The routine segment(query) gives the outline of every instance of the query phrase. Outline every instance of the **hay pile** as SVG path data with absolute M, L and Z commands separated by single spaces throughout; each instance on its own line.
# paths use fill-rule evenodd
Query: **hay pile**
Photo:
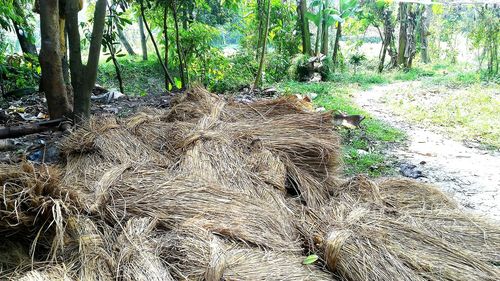
M 59 167 L 25 163 L 20 166 L 0 165 L 0 240 L 0 279 L 15 280 L 414 280 L 499 280 L 500 226 L 461 212 L 454 202 L 434 187 L 406 180 L 385 179 L 374 182 L 361 175 L 345 181 L 340 178 L 340 141 L 333 129 L 331 113 L 308 113 L 309 105 L 294 97 L 246 104 L 228 102 L 199 88 L 195 88 L 175 99 L 171 110 L 146 109 L 127 119 L 117 120 L 112 118 L 94 119 L 65 139 L 62 146 L 67 161 Z M 320 258 L 312 264 L 304 264 L 306 257 L 315 254 Z

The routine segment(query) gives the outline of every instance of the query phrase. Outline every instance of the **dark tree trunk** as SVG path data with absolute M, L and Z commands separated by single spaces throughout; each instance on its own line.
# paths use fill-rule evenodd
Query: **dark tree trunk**
M 258 69 L 254 83 L 252 87 L 252 91 L 260 85 L 262 78 L 262 72 L 264 67 L 264 63 L 266 50 L 267 40 L 269 29 L 270 18 L 271 6 L 271 0 L 267 0 L 267 6 L 265 28 L 263 36 L 263 41 L 260 60 Z
M 97 0 L 95 7 L 94 18 L 88 57 L 87 64 L 83 65 L 82 61 L 78 18 L 78 12 L 80 9 L 79 0 L 67 0 L 66 4 L 67 8 L 66 13 L 68 29 L 68 34 L 70 53 L 70 64 L 72 85 L 74 90 L 74 118 L 77 123 L 87 120 L 90 116 L 90 102 L 91 92 L 95 84 L 104 30 L 107 2 L 106 0 Z
M 315 50 L 314 52 L 316 56 L 318 56 L 320 51 L 320 43 L 321 35 L 322 23 L 321 20 L 317 27 L 316 39 L 315 44 Z M 322 15 L 322 4 L 323 2 L 321 0 L 321 3 L 318 8 L 318 13 L 321 13 L 320 18 L 324 17 Z
M 169 83 L 173 85 L 173 80 L 170 75 L 168 70 L 163 61 L 157 45 L 151 30 L 146 20 L 145 13 L 145 8 L 143 0 L 139 0 L 140 2 L 141 15 L 143 19 L 144 23 L 144 25 L 150 37 L 154 47 L 158 60 L 161 65 L 164 72 L 166 90 L 168 90 Z
M 325 55 L 328 55 L 329 47 L 329 32 L 327 22 L 326 13 L 326 9 L 328 9 L 329 1 L 326 1 L 323 8 L 322 26 L 322 30 L 321 49 L 321 53 Z
M 168 29 L 168 7 L 166 4 L 164 7 L 163 22 L 163 26 L 164 44 L 164 48 L 165 52 L 164 59 L 164 63 L 168 70 L 169 62 L 169 48 Z M 167 89 L 168 91 L 170 87 L 169 86 L 171 85 L 167 85 Z
M 394 26 L 393 22 L 391 18 L 392 16 L 392 12 L 388 9 L 383 11 L 384 26 L 383 43 L 378 70 L 380 72 L 382 72 L 385 66 L 385 59 L 388 52 L 392 56 L 390 57 L 395 57 L 394 53 L 393 55 L 391 49 L 394 44 Z
M 172 5 L 172 9 L 174 21 L 176 41 L 176 45 L 177 53 L 179 61 L 179 70 L 182 84 L 182 88 L 186 88 L 187 87 L 189 82 L 187 80 L 187 71 L 185 63 L 185 59 L 183 53 L 182 46 L 180 41 L 179 28 L 179 24 L 177 10 L 177 5 L 176 1 L 173 1 Z
M 307 0 L 299 0 L 299 3 L 297 8 L 298 12 L 298 17 L 300 21 L 300 24 L 302 36 L 302 44 L 303 54 L 311 55 L 312 54 L 311 43 L 310 33 L 309 22 L 306 16 L 307 8 Z
M 141 42 L 142 54 L 143 60 L 147 61 L 148 57 L 147 44 L 146 40 L 146 36 L 144 30 L 143 17 L 139 15 L 138 20 L 139 25 Z
M 41 83 L 47 99 L 48 108 L 51 119 L 61 118 L 70 114 L 70 107 L 67 97 L 66 88 L 64 83 L 59 42 L 59 4 L 58 0 L 40 0 L 40 25 L 42 44 L 39 58 L 42 71 L 42 76 Z
M 13 23 L 18 40 L 22 50 L 24 54 L 29 54 L 35 56 L 37 55 L 37 50 L 35 45 L 30 39 L 30 37 L 25 29 L 21 28 L 16 22 L 13 22 Z
M 415 38 L 416 14 L 412 9 L 412 3 L 399 3 L 399 16 L 400 24 L 399 43 L 398 50 L 397 63 L 399 66 L 403 66 L 406 69 L 411 68 L 413 59 L 416 53 L 416 42 Z
M 334 66 L 337 66 L 338 64 L 338 56 L 340 48 L 340 42 L 342 31 L 342 26 L 341 22 L 338 22 L 336 33 L 335 41 L 334 44 L 334 48 L 332 58 Z
M 22 51 L 25 54 L 29 54 L 37 57 L 37 50 L 35 45 L 33 41 L 34 37 L 30 30 L 22 26 L 24 25 L 20 23 L 13 20 L 13 24 L 15 31 L 17 37 Z M 18 11 L 16 11 L 20 16 L 24 18 L 24 9 L 20 5 L 18 1 L 13 1 L 14 8 Z
M 136 54 L 133 49 L 131 45 L 127 39 L 121 28 L 117 25 L 115 25 L 116 27 L 118 36 L 121 43 L 125 48 L 128 54 L 132 56 L 135 56 Z

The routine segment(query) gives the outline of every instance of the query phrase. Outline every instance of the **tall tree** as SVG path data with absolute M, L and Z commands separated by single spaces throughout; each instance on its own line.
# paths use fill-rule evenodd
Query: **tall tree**
M 173 15 L 175 31 L 175 34 L 176 48 L 179 61 L 179 72 L 181 79 L 182 87 L 180 88 L 185 88 L 189 85 L 188 72 L 186 62 L 183 49 L 182 46 L 180 36 L 179 26 L 178 7 L 177 1 L 173 0 L 171 4 L 171 7 Z
M 76 122 L 80 122 L 90 117 L 90 100 L 91 92 L 95 84 L 104 30 L 107 4 L 107 0 L 97 0 L 95 8 L 91 38 L 89 47 L 87 64 L 83 64 L 82 59 L 81 42 L 80 37 L 78 15 L 80 8 L 80 4 L 79 0 L 66 0 L 66 17 L 68 33 L 70 60 L 71 80 L 74 92 L 74 117 Z
M 329 22 L 330 14 L 328 9 L 329 9 L 330 0 L 325 0 L 325 2 L 323 6 L 322 19 L 322 26 L 321 31 L 322 29 L 321 38 L 321 53 L 325 55 L 329 54 L 328 53 L 330 40 L 329 42 Z
M 264 39 L 263 38 L 262 49 L 260 55 L 260 60 L 258 69 L 254 83 L 252 87 L 252 91 L 260 85 L 262 78 L 262 73 L 264 65 L 268 34 L 269 30 L 270 17 L 271 7 L 271 1 L 273 0 L 267 0 L 266 16 L 265 27 L 263 35 Z
M 415 28 L 416 24 L 416 14 L 411 3 L 405 3 L 401 2 L 399 5 L 399 11 L 398 18 L 400 22 L 399 42 L 398 51 L 397 64 L 406 68 L 411 68 L 412 62 L 416 52 Z
M 52 119 L 56 119 L 69 115 L 71 111 L 67 96 L 63 75 L 60 50 L 59 25 L 59 0 L 40 0 L 40 27 L 42 42 L 39 59 L 42 73 L 41 85 L 46 95 L 49 114 Z
M 16 14 L 18 15 L 17 20 L 13 18 L 12 20 L 15 31 L 22 50 L 26 54 L 30 54 L 36 56 L 37 54 L 37 50 L 34 41 L 33 31 L 31 29 L 28 25 L 26 18 L 27 16 L 25 12 L 26 7 L 22 7 L 22 6 L 19 0 L 15 0 L 13 3 L 16 10 Z
M 125 35 L 121 26 L 117 25 L 116 24 L 116 28 L 119 39 L 121 43 L 125 48 L 128 54 L 132 56 L 135 56 L 136 54 L 128 40 Z
M 300 21 L 299 25 L 301 30 L 302 40 L 302 50 L 303 54 L 312 55 L 311 42 L 310 29 L 309 25 L 309 21 L 306 15 L 307 15 L 307 0 L 298 0 L 299 2 L 297 8 L 299 21 Z
M 138 22 L 140 33 L 141 44 L 142 52 L 142 57 L 144 61 L 148 60 L 147 42 L 146 37 L 144 30 L 144 24 L 142 15 L 139 15 L 138 18 Z
M 430 63 L 430 57 L 428 52 L 429 44 L 429 39 L 428 38 L 430 34 L 430 26 L 432 15 L 432 6 L 430 5 L 423 5 L 423 11 L 421 15 L 420 24 L 420 35 L 419 33 L 420 41 L 420 49 L 422 60 L 425 63 Z
M 166 90 L 168 90 L 169 86 L 170 85 L 174 85 L 173 80 L 166 66 L 163 61 L 159 51 L 158 45 L 157 45 L 150 27 L 146 19 L 145 14 L 145 9 L 144 0 L 139 0 L 140 6 L 140 10 L 144 25 L 150 37 L 152 42 L 159 62 L 162 67 L 164 73 L 165 79 L 164 78 Z

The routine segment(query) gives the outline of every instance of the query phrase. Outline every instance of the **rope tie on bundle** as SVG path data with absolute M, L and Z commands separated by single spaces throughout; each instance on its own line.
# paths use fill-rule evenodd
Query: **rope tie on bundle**
M 210 281 L 216 281 L 223 280 L 223 277 L 226 266 L 226 260 L 225 253 L 220 244 L 215 237 L 210 243 L 210 260 L 207 269 L 205 273 L 205 280 Z
M 326 235 L 325 252 L 325 259 L 328 269 L 335 271 L 339 262 L 342 249 L 352 234 L 352 231 L 348 230 L 332 230 Z

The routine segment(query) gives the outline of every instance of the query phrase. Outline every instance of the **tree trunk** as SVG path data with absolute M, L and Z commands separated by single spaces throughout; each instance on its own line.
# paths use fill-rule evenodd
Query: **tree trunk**
M 392 58 L 394 56 L 391 49 L 394 43 L 394 30 L 393 21 L 391 20 L 392 14 L 392 12 L 388 9 L 387 9 L 383 11 L 383 18 L 384 22 L 383 26 L 384 30 L 383 39 L 383 43 L 378 70 L 380 72 L 382 72 L 385 66 L 385 59 L 388 51 Z
M 70 49 L 70 60 L 71 78 L 74 91 L 74 114 L 75 122 L 79 123 L 90 118 L 90 102 L 91 92 L 95 84 L 104 30 L 107 2 L 106 0 L 97 0 L 95 7 L 94 18 L 88 57 L 87 64 L 83 65 L 82 61 L 78 20 L 79 0 L 66 0 L 67 11 L 66 16 L 67 20 L 69 45 Z
M 182 88 L 184 89 L 188 86 L 186 65 L 185 64 L 185 59 L 183 55 L 183 52 L 180 40 L 179 29 L 179 24 L 177 10 L 177 4 L 174 0 L 172 4 L 172 9 L 174 21 L 175 31 L 176 41 L 176 45 L 177 53 L 179 61 L 179 70 L 182 84 Z
M 131 45 L 127 39 L 121 28 L 116 24 L 115 24 L 117 31 L 118 36 L 121 43 L 125 48 L 128 54 L 132 56 L 135 56 L 136 54 L 133 49 Z
M 326 9 L 328 9 L 329 1 L 327 0 L 324 5 L 323 7 L 322 28 L 321 50 L 322 54 L 327 55 L 328 55 L 329 47 L 329 29 L 327 23 L 327 16 Z
M 21 49 L 24 54 L 30 54 L 37 57 L 37 50 L 35 44 L 31 40 L 35 38 L 29 29 L 23 27 L 22 24 L 12 20 L 16 35 L 18 39 Z M 13 4 L 15 9 L 19 16 L 24 18 L 24 9 L 20 5 L 18 1 L 14 1 Z
M 320 51 L 320 41 L 321 37 L 322 21 L 320 21 L 317 26 L 316 40 L 315 45 L 315 50 L 314 52 L 316 56 L 318 56 Z M 321 19 L 323 18 L 322 13 L 323 8 L 322 7 L 322 0 L 321 3 L 318 8 L 318 13 L 321 15 L 319 16 Z
M 397 60 L 397 64 L 407 69 L 411 68 L 413 59 L 415 55 L 416 51 L 415 33 L 416 19 L 416 13 L 412 9 L 412 3 L 400 3 L 399 15 L 400 25 L 399 43 Z
M 159 50 L 151 30 L 146 20 L 145 15 L 145 9 L 143 0 L 139 0 L 140 4 L 141 13 L 142 19 L 143 17 L 144 24 L 153 44 L 158 60 L 161 65 L 164 72 L 165 78 L 165 82 L 166 90 L 168 90 L 169 83 L 173 85 L 173 81 L 168 71 L 168 70 L 163 62 L 162 58 L 160 54 Z
M 65 118 L 59 118 L 48 121 L 44 121 L 32 124 L 27 124 L 18 126 L 8 127 L 0 127 L 0 139 L 17 138 L 28 135 L 47 131 L 50 130 L 56 130 L 60 127 L 61 123 L 65 121 Z
M 264 19 L 263 2 L 261 2 L 266 0 L 257 0 L 257 18 L 259 19 L 258 34 L 256 50 L 255 56 L 255 60 L 259 59 L 261 54 L 260 54 L 262 43 L 264 25 L 265 17 Z
M 49 114 L 52 119 L 62 118 L 70 113 L 70 107 L 67 97 L 66 88 L 64 83 L 59 42 L 59 4 L 58 0 L 40 0 L 40 25 L 42 44 L 39 58 L 42 74 L 41 84 L 46 96 Z
M 428 36 L 430 35 L 429 30 L 431 21 L 432 13 L 432 7 L 429 5 L 425 5 L 424 10 L 422 14 L 421 21 L 420 35 L 421 43 L 421 53 L 422 61 L 427 64 L 431 62 L 430 57 L 428 51 L 428 40 L 429 42 Z
M 341 22 L 338 22 L 336 33 L 335 41 L 334 44 L 334 48 L 332 57 L 333 63 L 335 67 L 338 65 L 338 56 L 340 48 L 340 42 L 342 31 L 342 26 Z
M 146 36 L 144 30 L 143 17 L 139 15 L 138 20 L 140 32 L 141 44 L 142 52 L 142 56 L 144 61 L 148 60 L 148 54 L 147 47 Z
M 165 3 L 164 9 L 163 20 L 163 25 L 164 45 L 165 54 L 164 55 L 164 63 L 168 70 L 169 60 L 169 48 L 168 29 L 168 7 Z M 168 84 L 167 86 L 167 90 L 169 90 L 171 84 Z M 173 84 L 172 87 L 173 89 Z
M 262 73 L 264 65 L 265 56 L 266 50 L 267 40 L 269 29 L 270 18 L 271 6 L 271 0 L 268 0 L 267 5 L 267 13 L 265 27 L 264 36 L 261 54 L 259 66 L 255 81 L 252 87 L 252 92 L 257 87 L 258 87 L 261 82 L 262 78 Z
M 300 21 L 301 32 L 302 34 L 302 44 L 303 54 L 311 55 L 312 54 L 310 33 L 309 22 L 306 15 L 307 9 L 307 0 L 299 0 L 299 3 L 297 8 L 298 10 L 298 17 Z

